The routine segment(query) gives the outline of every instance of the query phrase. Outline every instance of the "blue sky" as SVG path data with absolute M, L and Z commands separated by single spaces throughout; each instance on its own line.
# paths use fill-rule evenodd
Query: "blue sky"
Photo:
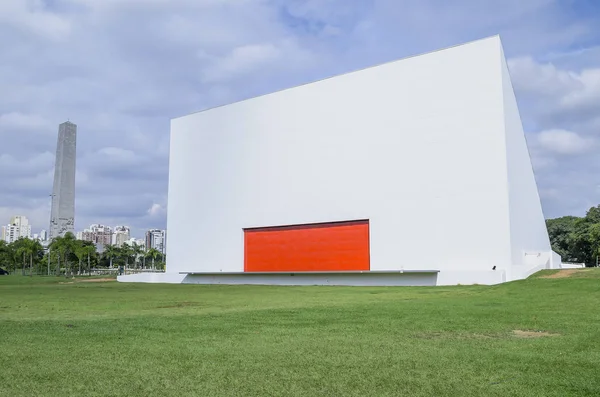
M 47 227 L 57 125 L 69 118 L 79 126 L 78 178 L 76 228 L 82 229 L 93 223 L 131 226 L 138 237 L 145 228 L 166 226 L 169 121 L 173 117 L 345 72 L 497 34 L 501 35 L 518 99 L 546 216 L 579 215 L 600 202 L 600 27 L 600 6 L 596 0 L 352 0 L 1 0 L 0 5 L 0 171 L 0 224 L 19 213 L 30 217 L 36 231 Z

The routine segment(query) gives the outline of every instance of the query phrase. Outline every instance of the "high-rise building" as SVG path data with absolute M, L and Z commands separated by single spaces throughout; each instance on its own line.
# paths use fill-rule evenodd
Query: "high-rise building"
M 123 242 L 123 245 L 127 245 L 132 246 L 135 244 L 135 245 L 140 246 L 144 249 L 146 249 L 145 240 L 143 239 L 137 239 L 134 237 L 132 237 L 126 241 Z
M 40 235 L 40 240 L 43 241 L 47 241 L 48 234 L 46 230 L 41 230 Z
M 156 249 L 163 254 L 165 253 L 165 230 L 153 229 L 146 232 L 145 241 L 145 245 L 148 250 L 152 248 Z
M 81 240 L 88 241 L 105 246 L 111 244 L 112 240 L 112 228 L 103 225 L 95 224 L 90 226 L 90 228 L 85 230 L 81 233 Z
M 54 177 L 49 235 L 50 240 L 59 236 L 63 236 L 68 232 L 73 232 L 74 228 L 75 204 L 75 186 L 76 164 L 76 144 L 77 126 L 68 121 L 60 124 L 57 143 Z
M 130 238 L 130 228 L 126 226 L 118 226 L 114 228 L 113 240 L 112 242 L 114 246 L 120 247 L 126 242 L 131 239 Z
M 8 243 L 11 243 L 15 241 L 20 238 L 31 238 L 31 226 L 27 217 L 23 216 L 15 216 L 11 218 L 11 219 L 9 224 L 2 227 L 2 239 Z

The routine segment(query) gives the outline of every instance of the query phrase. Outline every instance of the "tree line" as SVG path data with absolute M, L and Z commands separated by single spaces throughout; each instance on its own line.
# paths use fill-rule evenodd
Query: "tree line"
M 597 265 L 600 254 L 600 205 L 589 209 L 586 213 L 584 217 L 568 216 L 552 219 L 547 219 L 546 224 L 550 240 L 553 250 L 561 256 L 563 262 L 585 263 L 587 267 L 592 267 Z
M 23 275 L 46 274 L 63 275 L 67 276 L 91 274 L 94 269 L 102 269 L 122 267 L 126 269 L 144 269 L 165 270 L 164 258 L 161 252 L 153 248 L 146 250 L 142 245 L 134 244 L 124 244 L 120 247 L 113 245 L 106 245 L 101 253 L 97 250 L 96 244 L 88 241 L 77 240 L 73 234 L 69 232 L 62 237 L 54 238 L 46 250 L 39 241 L 26 238 L 21 238 L 10 244 L 0 239 L 0 267 L 8 271 L 12 274 L 19 273 Z
M 43 274 L 70 275 L 91 273 L 92 269 L 101 268 L 113 268 L 123 266 L 124 268 L 164 270 L 165 265 L 162 253 L 154 248 L 145 251 L 143 246 L 135 244 L 124 244 L 120 247 L 106 244 L 102 253 L 98 252 L 94 243 L 76 239 L 72 233 L 66 233 L 64 237 L 56 237 L 45 250 L 39 241 L 25 238 L 21 238 L 9 244 L 0 239 L 0 267 L 12 273 L 20 272 L 24 275 Z M 587 267 L 596 266 L 600 261 L 600 205 L 589 209 L 584 217 L 566 216 L 545 220 L 553 251 L 561 255 L 563 262 L 585 263 Z

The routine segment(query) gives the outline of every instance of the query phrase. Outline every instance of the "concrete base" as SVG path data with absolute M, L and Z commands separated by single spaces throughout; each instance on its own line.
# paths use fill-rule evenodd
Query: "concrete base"
M 246 273 L 240 272 L 228 273 L 224 272 L 212 273 L 144 273 L 116 277 L 119 282 L 165 283 L 184 284 L 213 284 L 236 285 L 329 285 L 352 286 L 441 286 L 464 285 L 493 285 L 526 278 L 537 271 L 545 269 L 560 268 L 560 262 L 546 259 L 532 265 L 524 266 L 512 266 L 504 270 L 466 271 L 450 271 L 422 270 L 400 271 L 396 270 L 384 271 L 349 272 L 316 272 L 294 273 Z
M 254 285 L 328 285 L 351 286 L 435 286 L 437 282 L 438 271 L 416 272 L 395 272 L 322 273 L 255 273 L 206 273 L 184 274 L 162 273 L 149 273 L 121 276 L 116 277 L 119 282 L 171 283 L 192 284 Z
M 176 273 L 164 273 L 142 273 L 129 275 L 125 275 L 117 276 L 117 281 L 120 282 L 147 283 L 160 283 L 181 284 L 185 278 L 185 275 Z
M 200 284 L 235 284 L 258 285 L 326 285 L 349 286 L 435 286 L 437 281 L 437 272 L 413 272 L 409 273 L 391 272 L 368 272 L 364 273 L 278 273 L 270 274 L 262 273 L 254 274 L 250 273 L 240 274 L 188 274 L 183 283 Z
M 506 281 L 506 274 L 502 271 L 468 272 L 457 272 L 417 271 L 407 272 L 391 271 L 387 272 L 328 273 L 255 273 L 200 273 L 188 274 L 166 273 L 148 273 L 120 276 L 116 277 L 119 282 L 166 283 L 197 284 L 250 285 L 327 285 L 350 286 L 421 286 L 466 285 L 480 284 L 487 285 L 499 284 Z

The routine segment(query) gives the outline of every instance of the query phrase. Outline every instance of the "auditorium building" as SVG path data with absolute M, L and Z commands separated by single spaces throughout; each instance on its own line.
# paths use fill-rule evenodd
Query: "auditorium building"
M 217 284 L 334 285 L 426 285 L 495 284 L 525 278 L 538 270 L 560 268 L 562 259 L 552 251 L 515 95 L 499 35 L 473 42 L 356 71 L 173 119 L 171 124 L 166 273 L 120 276 L 118 281 Z

